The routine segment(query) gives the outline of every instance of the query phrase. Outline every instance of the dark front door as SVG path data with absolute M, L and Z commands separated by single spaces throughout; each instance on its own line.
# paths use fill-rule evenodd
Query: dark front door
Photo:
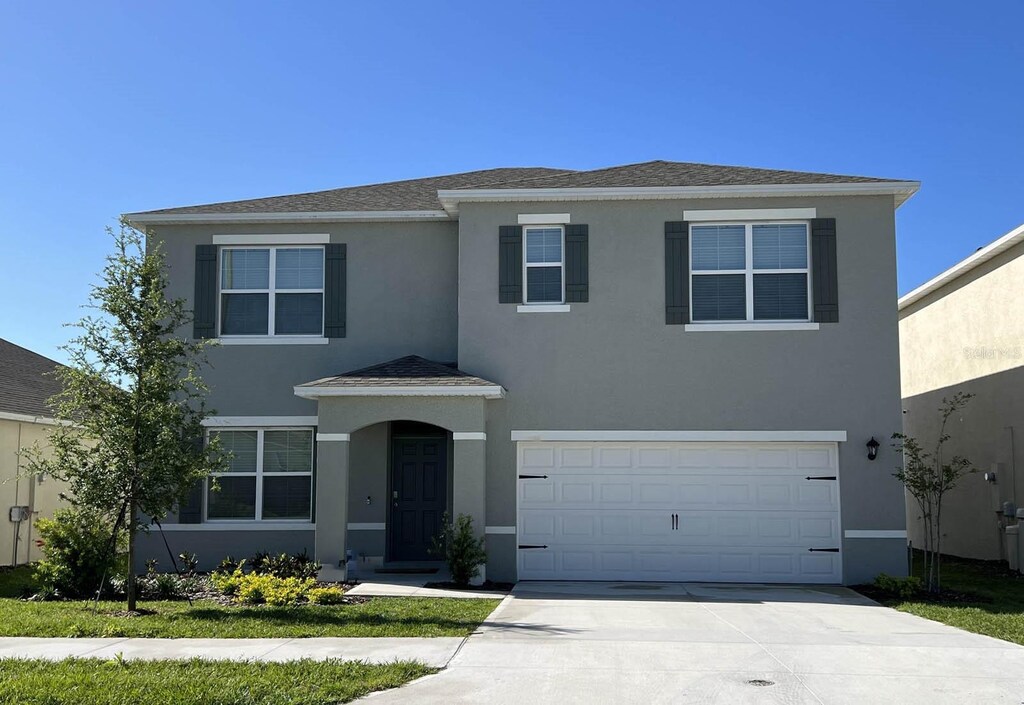
M 433 538 L 440 529 L 447 500 L 447 464 L 446 460 L 447 440 L 444 435 L 433 437 L 394 437 L 392 444 L 392 503 L 388 533 L 390 561 L 422 561 L 443 559 L 429 553 Z

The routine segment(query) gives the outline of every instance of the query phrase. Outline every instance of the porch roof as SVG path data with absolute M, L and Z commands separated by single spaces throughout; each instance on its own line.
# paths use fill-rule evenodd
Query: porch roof
M 325 396 L 482 396 L 486 398 L 502 398 L 505 390 L 498 384 L 467 373 L 455 367 L 414 355 L 410 355 L 385 362 L 298 385 L 294 389 L 296 395 L 306 398 L 317 398 Z

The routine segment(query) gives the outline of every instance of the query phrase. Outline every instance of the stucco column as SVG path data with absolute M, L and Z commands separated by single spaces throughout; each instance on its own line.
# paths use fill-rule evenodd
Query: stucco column
M 475 534 L 482 537 L 485 533 L 486 469 L 486 434 L 482 432 L 453 432 L 454 453 L 453 458 L 453 519 L 462 513 L 472 517 Z M 473 582 L 477 584 L 484 583 L 486 566 L 481 566 L 479 575 Z
M 324 566 L 324 576 L 332 579 L 340 573 L 340 578 L 345 579 L 345 551 L 346 547 L 349 481 L 349 433 L 317 433 L 317 446 L 315 558 Z

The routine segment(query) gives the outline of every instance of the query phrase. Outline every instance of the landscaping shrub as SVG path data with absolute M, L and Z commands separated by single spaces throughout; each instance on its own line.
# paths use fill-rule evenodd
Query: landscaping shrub
M 306 596 L 310 603 L 324 605 L 339 604 L 344 601 L 344 591 L 337 587 L 332 586 L 328 587 L 318 587 L 310 589 Z
M 469 582 L 479 574 L 479 569 L 486 561 L 486 554 L 484 538 L 475 536 L 472 526 L 472 517 L 462 514 L 457 517 L 456 522 L 452 524 L 449 515 L 445 513 L 440 534 L 433 539 L 431 553 L 445 558 L 453 582 L 460 586 L 468 586 Z
M 908 599 L 914 596 L 921 591 L 923 584 L 920 578 L 913 576 L 898 578 L 881 572 L 874 580 L 874 585 L 878 588 L 902 599 Z
M 211 573 L 215 574 L 230 575 L 236 571 L 242 569 L 246 562 L 244 559 L 238 560 L 230 556 L 228 556 L 222 560 L 214 569 Z
M 316 582 L 311 578 L 292 577 L 282 578 L 266 573 L 245 573 L 239 568 L 229 575 L 218 573 L 211 574 L 211 581 L 216 589 L 225 595 L 233 597 L 238 602 L 248 604 L 265 604 L 278 606 L 300 603 L 309 599 L 309 593 L 315 588 Z
M 41 594 L 65 597 L 90 597 L 99 587 L 105 573 L 109 578 L 117 563 L 116 546 L 112 551 L 111 540 L 113 527 L 103 516 L 94 511 L 79 508 L 57 509 L 52 519 L 40 518 L 35 523 L 44 557 L 36 566 L 35 577 L 42 587 Z
M 264 552 L 259 552 L 250 559 L 249 563 L 254 573 L 272 575 L 279 578 L 289 578 L 293 577 L 301 579 L 315 578 L 322 567 L 320 563 L 313 560 L 305 551 L 298 554 L 292 555 L 285 553 L 274 555 Z

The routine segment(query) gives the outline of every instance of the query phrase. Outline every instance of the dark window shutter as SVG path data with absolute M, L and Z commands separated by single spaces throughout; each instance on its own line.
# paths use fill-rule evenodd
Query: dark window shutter
M 838 322 L 838 313 L 839 309 L 836 237 L 836 220 L 832 218 L 816 218 L 811 221 L 811 244 L 814 322 Z
M 522 226 L 499 226 L 499 303 L 523 303 L 523 287 L 522 260 L 523 254 L 522 235 Z
M 690 319 L 689 290 L 689 227 L 687 221 L 665 222 L 665 270 L 666 324 L 687 324 Z
M 195 247 L 195 283 L 193 309 L 193 338 L 197 339 L 212 338 L 216 337 L 217 259 L 217 245 L 200 244 Z
M 346 338 L 347 259 L 346 244 L 342 243 L 332 243 L 325 246 L 325 279 L 324 302 L 324 336 L 328 338 Z
M 588 225 L 584 224 L 565 225 L 565 277 L 566 285 L 565 294 L 567 303 L 588 302 L 589 298 L 589 274 L 588 259 L 589 255 L 588 238 Z
M 202 507 L 203 493 L 205 485 L 205 480 L 200 480 L 193 484 L 188 493 L 179 503 L 178 512 L 178 522 L 184 524 L 197 524 L 202 522 Z M 202 437 L 192 439 L 191 444 L 195 446 L 196 450 L 202 450 L 206 444 Z

